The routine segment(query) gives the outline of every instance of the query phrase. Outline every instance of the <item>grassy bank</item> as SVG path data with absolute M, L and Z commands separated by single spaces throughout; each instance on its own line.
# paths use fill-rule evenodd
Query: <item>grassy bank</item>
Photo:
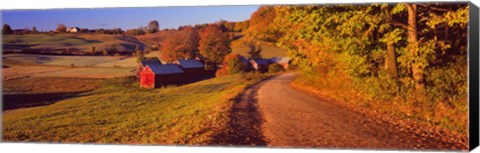
M 78 97 L 60 101 L 54 104 L 45 106 L 12 110 L 3 113 L 3 133 L 5 141 L 65 142 L 102 143 L 154 144 L 208 144 L 213 136 L 227 125 L 229 111 L 231 104 L 230 99 L 234 97 L 248 85 L 258 80 L 254 79 L 246 80 L 239 75 L 216 78 L 178 87 L 168 87 L 152 90 L 138 88 L 138 83 L 128 78 L 108 79 L 101 82 L 101 87 L 96 90 L 82 94 Z
M 297 75 L 297 77 L 292 83 L 293 86 L 299 89 L 314 93 L 324 98 L 344 104 L 350 107 L 358 109 L 370 113 L 375 114 L 386 120 L 397 120 L 395 122 L 407 122 L 405 123 L 399 123 L 408 125 L 410 123 L 417 123 L 448 131 L 465 138 L 467 134 L 467 114 L 466 97 L 463 97 L 466 104 L 455 108 L 431 101 L 420 101 L 413 98 L 415 96 L 404 96 L 400 95 L 396 96 L 390 96 L 388 101 L 377 98 L 375 97 L 384 93 L 378 93 L 378 95 L 372 95 L 367 92 L 373 87 L 380 86 L 374 82 L 361 82 L 364 85 L 363 89 L 345 77 L 340 76 L 332 77 L 321 77 L 323 78 L 307 75 Z M 412 95 L 412 93 L 403 93 L 407 95 Z M 458 97 L 460 102 L 462 97 Z M 388 117 L 394 117 L 395 119 Z

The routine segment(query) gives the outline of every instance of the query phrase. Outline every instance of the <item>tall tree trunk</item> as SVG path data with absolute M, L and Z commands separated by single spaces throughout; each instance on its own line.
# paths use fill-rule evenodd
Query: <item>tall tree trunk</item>
M 408 12 L 408 47 L 407 47 L 410 52 L 411 52 L 413 56 L 419 56 L 417 26 L 417 5 L 415 4 L 405 4 L 406 7 Z M 419 61 L 413 61 L 411 66 L 412 76 L 415 83 L 415 86 L 417 90 L 424 89 L 424 69 Z
M 387 40 L 386 44 L 387 46 L 387 55 L 385 65 L 386 63 L 386 69 L 390 76 L 396 79 L 399 77 L 397 60 L 396 57 L 394 42 L 392 40 L 388 39 Z M 388 9 L 385 9 L 384 11 L 388 21 L 392 20 L 390 13 Z
M 386 64 L 387 71 L 393 78 L 397 79 L 399 75 L 398 72 L 398 68 L 396 59 L 394 43 L 393 42 L 389 40 L 388 42 L 387 40 L 387 53 Z

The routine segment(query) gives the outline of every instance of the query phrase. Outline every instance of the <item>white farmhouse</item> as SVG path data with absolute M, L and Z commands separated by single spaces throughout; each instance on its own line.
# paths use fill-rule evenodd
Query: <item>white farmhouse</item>
M 67 31 L 67 32 L 72 33 L 76 33 L 80 32 L 80 28 L 76 27 L 70 27 L 72 28 L 68 28 Z

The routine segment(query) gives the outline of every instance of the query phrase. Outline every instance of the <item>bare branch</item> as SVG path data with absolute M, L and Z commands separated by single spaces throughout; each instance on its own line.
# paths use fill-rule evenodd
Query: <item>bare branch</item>
M 442 8 L 426 5 L 427 4 L 416 4 L 418 5 L 426 8 L 432 10 L 446 12 L 450 10 Z
M 394 20 L 389 20 L 389 22 L 391 25 L 398 26 L 403 28 L 408 29 L 408 25 L 405 24 Z

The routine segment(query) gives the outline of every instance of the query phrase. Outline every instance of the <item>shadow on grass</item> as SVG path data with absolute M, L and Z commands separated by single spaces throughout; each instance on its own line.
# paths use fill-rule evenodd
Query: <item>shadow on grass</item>
M 58 93 L 36 94 L 4 94 L 3 97 L 3 111 L 8 110 L 30 107 L 47 105 L 52 104 L 61 100 L 67 99 L 69 98 L 80 97 L 79 92 L 75 93 Z

